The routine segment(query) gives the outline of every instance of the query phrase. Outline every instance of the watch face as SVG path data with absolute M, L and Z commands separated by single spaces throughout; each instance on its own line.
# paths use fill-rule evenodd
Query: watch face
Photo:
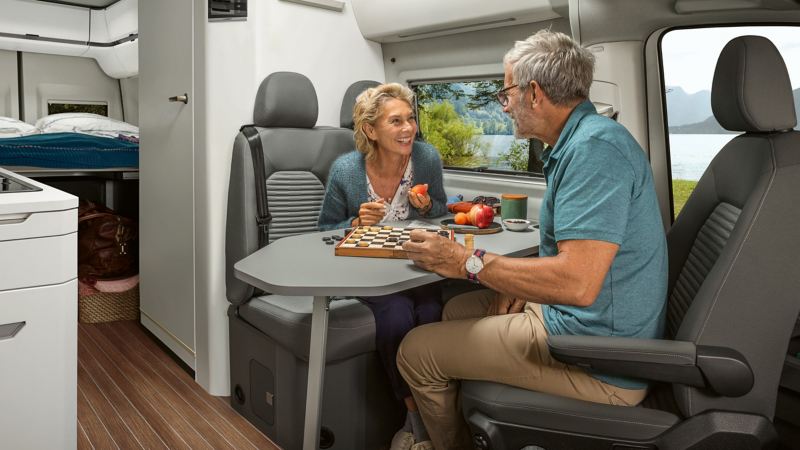
M 480 272 L 483 267 L 483 263 L 482 259 L 477 256 L 473 255 L 467 259 L 465 266 L 468 272 L 472 274 L 476 274 Z

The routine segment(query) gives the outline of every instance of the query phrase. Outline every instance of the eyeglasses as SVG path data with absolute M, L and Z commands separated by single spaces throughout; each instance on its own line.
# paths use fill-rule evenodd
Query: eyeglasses
M 518 86 L 518 84 L 514 84 L 504 88 L 500 90 L 495 94 L 498 101 L 502 107 L 506 107 L 509 102 L 508 91 Z

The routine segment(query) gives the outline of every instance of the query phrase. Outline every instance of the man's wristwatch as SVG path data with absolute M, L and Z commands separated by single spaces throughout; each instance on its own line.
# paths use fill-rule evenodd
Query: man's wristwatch
M 467 272 L 467 276 L 468 280 L 475 283 L 479 283 L 478 274 L 484 267 L 483 256 L 485 255 L 486 251 L 482 249 L 476 249 L 472 255 L 466 260 L 465 267 Z

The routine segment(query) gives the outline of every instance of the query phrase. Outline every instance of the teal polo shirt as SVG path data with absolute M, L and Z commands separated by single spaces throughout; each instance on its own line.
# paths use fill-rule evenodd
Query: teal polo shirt
M 592 103 L 586 100 L 573 110 L 554 146 L 543 153 L 544 171 L 547 185 L 540 212 L 540 256 L 554 256 L 558 254 L 557 242 L 567 240 L 597 240 L 619 244 L 619 249 L 605 278 L 599 295 L 591 306 L 542 305 L 546 328 L 551 335 L 588 335 L 645 338 L 661 338 L 664 331 L 668 267 L 665 235 L 656 196 L 650 165 L 642 149 L 626 129 L 616 122 L 597 113 Z M 643 381 L 594 373 L 595 378 L 629 390 L 647 387 Z

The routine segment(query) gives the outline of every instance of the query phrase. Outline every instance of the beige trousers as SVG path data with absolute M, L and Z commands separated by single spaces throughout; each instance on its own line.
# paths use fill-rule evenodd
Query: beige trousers
M 442 322 L 423 325 L 415 328 L 404 338 L 398 351 L 397 360 L 399 371 L 408 383 L 435 448 L 441 450 L 473 448 L 468 427 L 461 414 L 458 398 L 459 380 L 487 380 L 561 396 L 614 405 L 636 405 L 644 399 L 647 390 L 628 390 L 604 383 L 577 367 L 564 364 L 551 357 L 546 342 L 547 331 L 544 325 L 541 305 L 528 302 L 523 313 L 494 316 L 485 316 L 488 306 L 496 294 L 488 289 L 460 295 L 449 301 L 444 309 Z

